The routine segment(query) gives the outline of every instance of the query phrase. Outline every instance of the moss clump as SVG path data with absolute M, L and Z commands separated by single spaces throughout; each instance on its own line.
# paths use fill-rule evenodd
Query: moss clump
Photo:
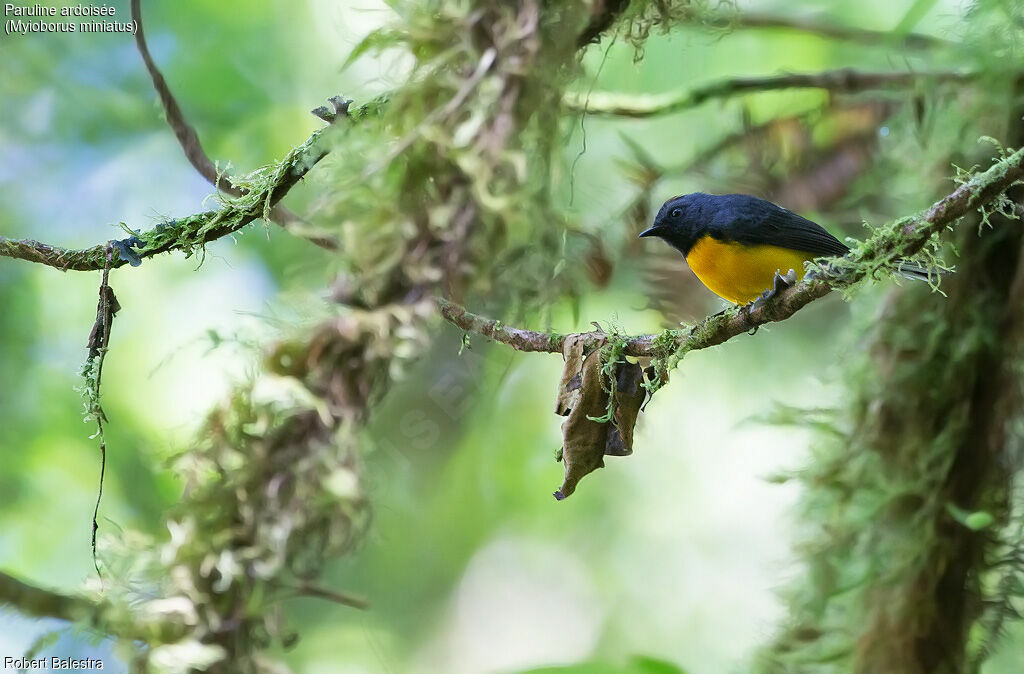
M 608 335 L 606 344 L 601 347 L 600 354 L 601 365 L 600 374 L 600 384 L 603 390 L 607 395 L 607 402 L 606 413 L 599 417 L 587 416 L 590 420 L 599 423 L 608 423 L 614 419 L 616 406 L 616 395 L 618 383 L 618 369 L 625 361 L 625 354 L 627 339 L 624 335 L 616 333 Z
M 674 355 L 679 348 L 679 342 L 687 334 L 687 330 L 671 329 L 666 329 L 655 338 L 652 344 L 652 350 L 654 354 L 650 362 L 650 370 L 653 376 L 642 384 L 652 396 L 668 381 L 668 374 L 678 363 L 680 358 L 673 361 Z

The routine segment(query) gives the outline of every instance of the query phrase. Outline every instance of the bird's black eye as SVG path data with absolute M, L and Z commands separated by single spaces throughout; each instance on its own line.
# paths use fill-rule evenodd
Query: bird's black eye
M 679 208 L 675 208 L 670 211 L 670 216 L 677 219 L 681 217 L 682 213 L 681 209 Z

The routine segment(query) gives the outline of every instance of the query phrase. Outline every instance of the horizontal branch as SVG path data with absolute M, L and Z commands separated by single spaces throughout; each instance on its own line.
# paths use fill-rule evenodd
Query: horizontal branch
M 706 21 L 714 26 L 724 28 L 773 29 L 807 33 L 824 37 L 870 45 L 891 45 L 919 49 L 949 46 L 952 42 L 935 36 L 913 33 L 898 36 L 889 31 L 880 31 L 838 24 L 807 17 L 792 17 L 745 12 L 739 12 L 734 16 L 715 17 Z
M 639 335 L 625 338 L 625 354 L 637 357 L 680 357 L 687 352 L 717 345 L 741 334 L 750 332 L 767 323 L 785 320 L 811 302 L 826 295 L 835 288 L 850 286 L 866 278 L 872 269 L 891 267 L 901 258 L 916 253 L 936 234 L 969 212 L 990 202 L 1024 176 L 1024 147 L 993 165 L 985 172 L 975 176 L 926 210 L 882 229 L 864 244 L 845 256 L 847 264 L 835 264 L 840 271 L 833 276 L 806 279 L 783 290 L 767 302 L 733 308 L 705 319 L 691 330 L 671 330 L 659 335 Z M 568 335 L 532 331 L 507 326 L 496 320 L 483 317 L 445 299 L 437 299 L 438 307 L 443 318 L 466 332 L 478 334 L 525 352 L 561 353 Z M 609 336 L 598 330 L 574 335 L 588 342 L 601 343 Z
M 966 81 L 975 78 L 975 73 L 954 71 L 913 72 L 909 71 L 883 72 L 867 72 L 850 69 L 841 69 L 814 73 L 793 73 L 774 76 L 732 78 L 680 91 L 657 95 L 615 93 L 611 92 L 568 92 L 563 100 L 569 110 L 588 114 L 642 118 L 668 114 L 693 107 L 712 99 L 726 98 L 742 94 L 788 89 L 822 89 L 837 93 L 852 93 L 867 90 L 909 86 L 923 81 L 936 82 Z
M 512 347 L 518 351 L 531 352 L 561 353 L 567 336 L 557 333 L 548 333 L 516 328 L 505 325 L 499 320 L 487 318 L 471 312 L 459 305 L 444 298 L 437 298 L 438 307 L 442 317 L 465 332 L 477 334 Z

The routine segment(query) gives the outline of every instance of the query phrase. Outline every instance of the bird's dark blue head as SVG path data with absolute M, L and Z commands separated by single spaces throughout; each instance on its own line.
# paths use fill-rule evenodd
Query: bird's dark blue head
M 659 237 L 686 255 L 702 233 L 706 219 L 702 216 L 703 206 L 711 195 L 701 193 L 693 193 L 671 198 L 663 204 L 656 217 L 652 226 L 638 235 L 642 237 Z

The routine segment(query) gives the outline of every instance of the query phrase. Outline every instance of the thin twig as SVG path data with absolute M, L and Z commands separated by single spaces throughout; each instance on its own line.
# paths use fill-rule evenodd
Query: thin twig
M 867 72 L 850 69 L 842 69 L 812 73 L 791 73 L 774 76 L 733 78 L 675 92 L 658 95 L 636 95 L 608 92 L 596 92 L 589 96 L 589 103 L 585 92 L 568 92 L 562 100 L 569 111 L 598 115 L 643 118 L 668 114 L 697 106 L 711 99 L 726 98 L 742 94 L 787 89 L 822 89 L 837 93 L 852 93 L 867 90 L 910 86 L 925 81 L 934 83 L 967 81 L 976 77 L 976 73 L 956 71 L 939 71 L 917 72 L 907 71 L 885 72 Z
M 792 17 L 745 12 L 739 12 L 732 16 L 723 16 L 707 19 L 705 23 L 722 28 L 770 29 L 777 29 L 807 33 L 819 36 L 869 45 L 889 45 L 920 49 L 943 47 L 951 46 L 956 43 L 936 36 L 913 33 L 899 36 L 887 31 L 880 31 L 831 23 L 808 17 Z
M 98 514 L 102 499 L 106 465 L 106 444 L 103 424 L 106 418 L 100 402 L 103 365 L 109 347 L 113 318 L 120 308 L 116 296 L 109 284 L 109 277 L 114 247 L 109 243 L 106 252 L 106 264 L 103 271 L 99 294 L 96 319 L 88 343 L 88 361 L 96 360 L 94 379 L 86 384 L 92 387 L 86 392 L 90 399 L 89 415 L 95 420 L 97 428 L 96 434 L 100 442 L 101 466 L 97 495 L 92 518 L 91 545 L 92 556 L 97 576 L 102 579 L 97 553 Z
M 298 594 L 304 596 L 322 599 L 361 610 L 368 610 L 370 606 L 368 599 L 344 593 L 308 583 L 303 584 L 290 588 Z
M 222 192 L 238 198 L 248 191 L 235 185 L 225 171 L 219 171 L 204 149 L 194 127 L 190 124 L 161 72 L 152 57 L 144 34 L 141 10 L 141 0 L 130 0 L 131 15 L 136 25 L 135 40 L 139 52 L 164 110 L 167 122 L 174 133 L 187 159 L 200 175 Z M 292 225 L 304 223 L 303 219 L 282 205 L 277 205 L 271 211 L 271 220 L 285 229 Z M 339 244 L 336 240 L 321 236 L 307 236 L 301 235 L 320 247 L 330 250 L 336 250 Z

